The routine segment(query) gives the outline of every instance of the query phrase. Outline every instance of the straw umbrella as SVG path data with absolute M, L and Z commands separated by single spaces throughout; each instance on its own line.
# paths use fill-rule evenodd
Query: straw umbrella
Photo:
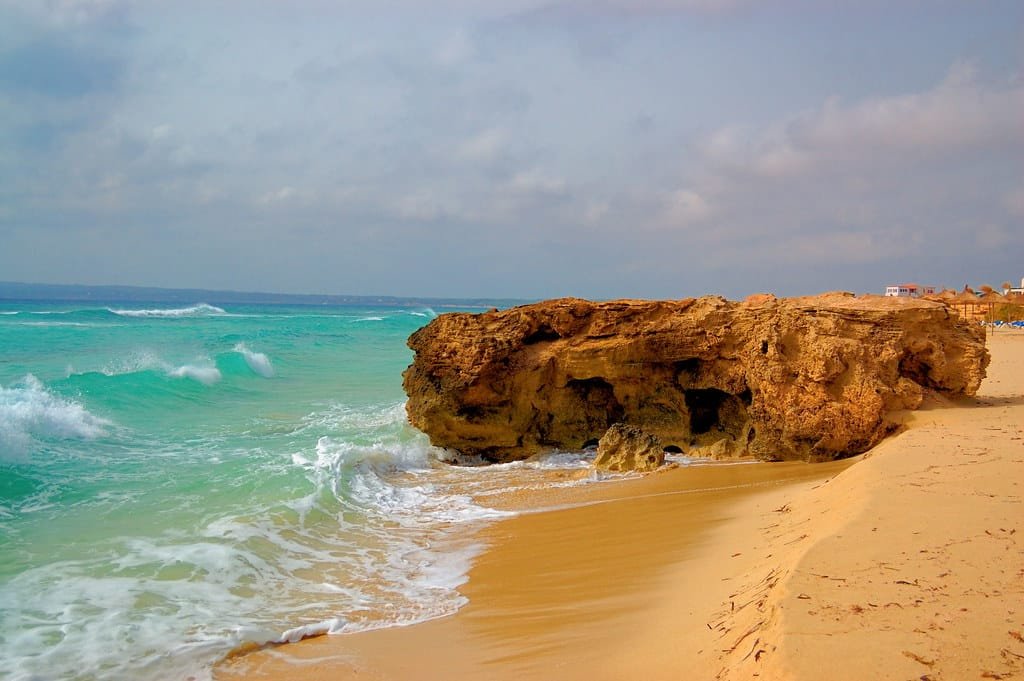
M 948 307 L 952 307 L 955 305 L 954 300 L 957 294 L 955 290 L 943 288 L 943 290 L 929 299 L 931 299 L 944 304 Z
M 1004 297 L 993 290 L 989 289 L 981 296 L 977 300 L 978 303 L 987 306 L 986 319 L 990 324 L 993 320 L 993 313 L 994 306 L 1005 302 Z
M 977 304 L 978 298 L 972 289 L 965 285 L 964 289 L 949 301 L 952 303 L 958 305 L 963 304 L 963 317 L 967 319 L 967 305 L 970 304 L 973 312 L 975 304 Z

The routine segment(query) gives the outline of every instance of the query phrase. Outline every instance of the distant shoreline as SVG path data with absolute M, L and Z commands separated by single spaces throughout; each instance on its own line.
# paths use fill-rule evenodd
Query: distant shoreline
M 235 304 L 285 304 L 311 306 L 337 305 L 342 306 L 376 306 L 398 307 L 416 305 L 443 308 L 476 308 L 509 307 L 532 301 L 526 299 L 486 298 L 455 298 L 313 294 L 301 294 L 231 291 L 206 289 L 146 287 L 139 286 L 48 284 L 0 281 L 0 300 L 28 302 L 37 301 L 64 302 L 111 302 L 184 303 Z

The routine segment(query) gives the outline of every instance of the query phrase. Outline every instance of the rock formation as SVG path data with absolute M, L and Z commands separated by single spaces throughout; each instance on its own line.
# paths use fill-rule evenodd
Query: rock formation
M 618 423 L 611 426 L 600 439 L 596 456 L 594 460 L 594 466 L 599 469 L 619 472 L 630 471 L 647 472 L 655 470 L 664 463 L 665 451 L 659 438 L 635 426 Z
M 766 293 L 739 303 L 716 297 L 670 301 L 618 301 L 595 303 L 577 299 L 561 299 L 480 314 L 452 313 L 441 315 L 408 339 L 416 358 L 403 377 L 410 423 L 427 433 L 434 445 L 496 461 L 518 460 L 547 449 L 578 450 L 596 442 L 616 422 L 636 425 L 659 437 L 669 450 L 720 457 L 751 456 L 767 460 L 825 460 L 863 452 L 897 427 L 898 412 L 919 407 L 926 389 L 952 395 L 973 395 L 979 387 L 989 360 L 982 327 L 960 321 L 938 302 L 836 293 L 804 298 L 778 299 Z

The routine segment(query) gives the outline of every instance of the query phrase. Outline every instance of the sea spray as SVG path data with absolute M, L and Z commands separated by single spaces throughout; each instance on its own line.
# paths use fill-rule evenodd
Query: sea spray
M 270 378 L 274 376 L 274 370 L 271 362 L 266 354 L 252 351 L 243 343 L 239 343 L 233 349 L 242 355 L 249 368 L 256 374 L 265 378 Z
M 102 436 L 111 424 L 108 420 L 93 415 L 79 403 L 53 394 L 31 373 L 6 388 L 0 385 L 0 460 L 25 457 L 31 453 L 32 445 L 40 440 L 59 438 L 93 439 Z

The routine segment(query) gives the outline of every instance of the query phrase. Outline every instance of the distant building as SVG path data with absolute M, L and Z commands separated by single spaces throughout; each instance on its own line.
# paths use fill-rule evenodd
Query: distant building
M 912 283 L 903 283 L 905 284 L 891 285 L 886 287 L 885 296 L 894 297 L 917 297 L 925 295 L 934 295 L 936 290 L 934 286 L 925 286 Z
M 1019 287 L 1012 287 L 1004 291 L 1004 293 L 1013 293 L 1024 294 L 1024 278 L 1022 278 Z

